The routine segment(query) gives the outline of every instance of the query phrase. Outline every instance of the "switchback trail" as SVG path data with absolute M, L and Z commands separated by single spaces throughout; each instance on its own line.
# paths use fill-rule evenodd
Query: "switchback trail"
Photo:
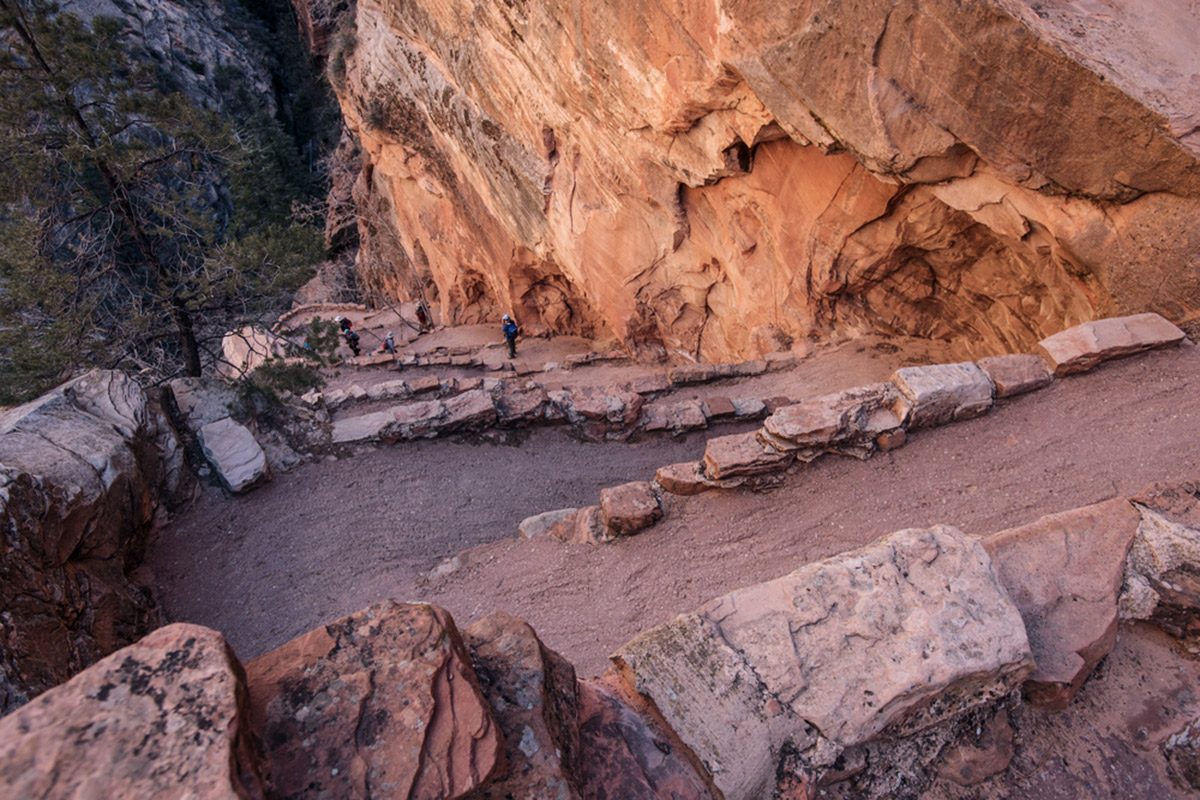
M 384 449 L 341 461 L 306 465 L 244 498 L 229 499 L 212 492 L 156 542 L 150 558 L 169 616 L 222 630 L 243 658 L 255 656 L 318 624 L 387 597 L 435 602 L 449 609 L 461 625 L 497 609 L 526 618 L 549 646 L 566 655 L 584 675 L 603 671 L 607 653 L 633 635 L 729 590 L 784 574 L 806 562 L 867 543 L 893 530 L 946 522 L 980 535 L 1142 488 L 1151 481 L 1200 477 L 1200 348 L 1188 346 L 1117 362 L 1001 405 L 982 418 L 913 434 L 907 447 L 863 462 L 830 455 L 788 476 L 784 485 L 770 492 L 722 491 L 674 501 L 666 520 L 640 535 L 603 546 L 516 541 L 516 523 L 530 513 L 595 502 L 600 487 L 651 476 L 659 465 L 700 457 L 704 433 L 682 440 L 656 438 L 633 444 L 584 445 L 552 430 L 536 431 L 518 448 L 435 440 Z M 425 577 L 437 561 L 467 547 L 462 567 L 441 578 Z

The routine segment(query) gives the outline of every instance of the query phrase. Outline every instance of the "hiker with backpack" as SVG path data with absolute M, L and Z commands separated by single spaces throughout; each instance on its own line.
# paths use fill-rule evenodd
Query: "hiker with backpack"
M 502 332 L 506 341 L 508 349 L 508 358 L 516 358 L 516 340 L 520 329 L 510 315 L 504 314 L 502 320 Z
M 347 344 L 355 357 L 360 356 L 360 337 L 353 329 L 351 321 L 345 317 L 339 316 L 335 318 L 340 327 Z

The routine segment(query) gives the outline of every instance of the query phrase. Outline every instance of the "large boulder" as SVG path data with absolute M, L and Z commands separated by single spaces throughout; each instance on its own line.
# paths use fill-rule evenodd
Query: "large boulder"
M 465 430 L 476 430 L 490 426 L 497 421 L 497 412 L 490 393 L 480 388 L 464 392 L 448 399 L 444 403 L 444 416 L 439 425 L 440 432 L 451 432 Z
M 985 373 L 973 362 L 901 368 L 894 373 L 891 379 L 901 393 L 896 408 L 897 414 L 909 429 L 928 427 L 977 416 L 986 412 L 993 404 L 993 386 Z
M 1150 620 L 1174 635 L 1189 640 L 1193 648 L 1200 646 L 1200 481 L 1153 486 L 1133 498 L 1141 519 L 1126 567 L 1121 609 L 1124 618 Z
M 1103 361 L 1181 342 L 1185 337 L 1184 332 L 1156 313 L 1144 313 L 1125 317 L 1108 318 L 1085 323 L 1060 332 L 1041 340 L 1039 347 L 1051 364 L 1056 377 L 1087 371 Z
M 59 683 L 97 659 L 137 639 L 161 620 L 152 594 L 129 577 L 141 562 L 151 531 L 173 503 L 182 502 L 191 486 L 177 439 L 169 423 L 132 379 L 120 372 L 93 371 L 31 402 L 0 414 L 0 531 L 5 544 L 0 550 L 0 692 L 0 714 Z
M 239 379 L 253 371 L 270 359 L 286 355 L 286 340 L 273 332 L 254 326 L 246 326 L 238 330 L 226 333 L 222 340 L 222 357 L 217 369 L 223 377 L 231 381 Z
M 512 798 L 544 798 L 548 800 L 568 800 L 581 797 L 581 763 L 584 755 L 581 749 L 579 726 L 580 708 L 579 691 L 573 666 L 558 654 L 546 649 L 531 627 L 523 621 L 498 611 L 476 622 L 463 631 L 480 684 L 504 738 L 506 765 L 498 776 L 472 796 L 484 800 Z
M 204 425 L 199 429 L 198 439 L 206 458 L 215 470 L 225 487 L 234 493 L 243 493 L 270 480 L 271 472 L 264 451 L 249 429 L 228 416 Z
M 175 624 L 161 628 L 99 662 L 0 721 L 0 784 L 9 798 L 177 798 L 181 800 L 232 800 L 236 798 L 262 798 L 264 794 L 248 723 L 248 703 L 241 667 L 219 633 L 195 625 Z
M 471 662 L 451 617 L 438 607 L 386 601 L 313 630 L 250 662 L 247 667 L 254 727 L 266 745 L 273 796 L 284 798 L 315 796 L 367 799 L 386 788 L 389 795 L 416 798 L 461 798 L 485 783 L 503 760 L 502 735 L 481 692 Z
M 812 770 L 828 769 L 844 749 L 886 735 L 893 738 L 918 733 L 1009 692 L 1031 672 L 1034 663 L 1019 612 L 993 573 L 988 555 L 977 541 L 948 526 L 897 532 L 868 547 L 805 566 L 781 578 L 733 592 L 636 637 L 612 656 L 618 672 L 631 688 L 645 696 L 710 772 L 715 783 L 728 799 L 765 797 L 775 781 L 782 754 Z
M 624 798 L 660 798 L 664 800 L 714 800 L 718 797 L 704 771 L 693 762 L 686 748 L 669 728 L 636 697 L 630 697 L 624 688 L 607 678 L 582 682 L 579 687 L 580 707 L 580 741 L 583 754 L 581 770 L 585 797 L 598 800 Z
M 1118 621 L 1118 601 L 1124 577 L 1125 561 L 1139 524 L 1138 514 L 1127 500 L 1120 498 L 1090 506 L 1047 516 L 1027 525 L 993 534 L 982 540 L 1000 580 L 1021 613 L 1037 666 L 1024 688 L 1032 702 L 1057 709 L 1065 708 L 1100 660 L 1110 652 L 1116 641 Z

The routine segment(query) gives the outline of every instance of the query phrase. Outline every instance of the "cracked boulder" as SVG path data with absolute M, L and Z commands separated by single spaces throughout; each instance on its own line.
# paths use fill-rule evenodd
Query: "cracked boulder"
M 735 591 L 641 634 L 612 656 L 617 673 L 629 688 L 644 695 L 711 774 L 714 782 L 728 800 L 764 797 L 774 785 L 783 755 L 800 772 L 828 770 L 844 749 L 884 736 L 894 739 L 924 731 L 1011 692 L 1033 669 L 1033 659 L 1020 614 L 996 578 L 987 553 L 977 541 L 948 526 L 899 531 L 867 547 L 804 566 L 781 578 Z
M 480 800 L 503 800 L 507 798 L 542 798 L 564 800 L 581 797 L 580 772 L 582 755 L 579 731 L 580 699 L 574 666 L 557 654 L 545 648 L 531 627 L 524 621 L 499 612 L 478 620 L 462 632 L 481 686 L 503 736 L 507 764 L 490 783 L 471 796 Z
M 7 531 L 0 561 L 0 714 L 16 707 L 34 695 L 60 683 L 90 663 L 135 640 L 159 622 L 160 613 L 151 594 L 128 576 L 141 563 L 150 533 L 171 505 L 184 501 L 191 485 L 173 429 L 133 380 L 120 372 L 93 371 L 17 408 L 0 413 L 0 530 Z
M 449 614 L 434 606 L 386 601 L 313 630 L 250 662 L 247 667 L 254 727 L 267 748 L 272 795 L 283 798 L 323 796 L 351 799 L 387 795 L 410 798 L 458 798 L 483 785 L 503 762 L 503 738 L 480 688 L 464 645 Z
M 1141 518 L 1126 566 L 1121 608 L 1123 618 L 1149 620 L 1175 636 L 1187 640 L 1193 650 L 1200 646 L 1200 481 L 1157 485 L 1132 498 Z
M 878 383 L 830 394 L 780 408 L 765 420 L 760 436 L 777 449 L 786 451 L 847 449 L 851 451 L 872 449 L 876 437 L 899 430 L 903 420 L 892 410 L 900 396 L 892 383 Z
M 156 630 L 134 644 L 116 652 L 0 720 L 0 784 L 8 798 L 263 798 L 258 762 L 249 733 L 247 699 L 241 668 L 223 638 L 214 631 L 190 624 L 174 624 Z
M 1160 347 L 1177 344 L 1185 338 L 1184 332 L 1156 313 L 1144 313 L 1130 316 L 1102 319 L 1088 322 L 1060 332 L 1041 340 L 1039 346 L 1051 364 L 1057 377 L 1087 371 L 1104 361 Z
M 1126 558 L 1138 527 L 1138 514 L 1126 499 L 1121 498 L 1044 517 L 1028 525 L 992 534 L 983 540 L 998 577 L 1020 611 L 1037 666 L 1023 689 L 1033 703 L 1059 710 L 1064 709 L 1102 658 L 1110 652 L 1116 640 L 1118 621 L 1118 600 L 1122 585 Z
M 993 386 L 986 373 L 972 362 L 901 368 L 894 373 L 891 379 L 901 394 L 896 406 L 896 413 L 904 421 L 907 428 L 912 429 L 934 426 L 981 415 L 989 409 L 993 402 Z

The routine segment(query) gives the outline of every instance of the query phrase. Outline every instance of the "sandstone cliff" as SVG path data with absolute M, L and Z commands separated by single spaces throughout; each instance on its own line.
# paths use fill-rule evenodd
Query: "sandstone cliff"
M 778 4 L 753 0 L 565 3 L 362 0 L 353 5 L 296 0 L 363 154 L 354 193 L 361 239 L 359 283 L 374 300 L 426 296 L 452 321 L 475 323 L 512 309 L 529 330 L 611 334 L 638 348 L 712 360 L 752 357 L 810 335 L 870 330 L 958 340 L 966 356 L 1026 347 L 1045 335 L 1094 316 L 1152 309 L 1180 321 L 1200 307 L 1200 59 L 1190 37 L 1199 10 L 1191 0 L 1073 2 L 872 0 L 852 5 L 823 0 Z

